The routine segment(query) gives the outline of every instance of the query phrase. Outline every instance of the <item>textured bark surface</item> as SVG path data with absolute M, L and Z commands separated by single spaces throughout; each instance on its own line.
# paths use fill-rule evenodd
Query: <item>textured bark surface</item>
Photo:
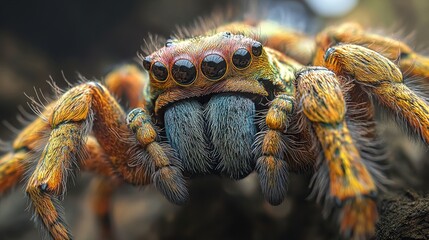
M 411 190 L 402 193 L 385 195 L 381 198 L 378 209 L 379 208 L 380 217 L 379 222 L 377 225 L 377 234 L 376 239 L 401 239 L 416 240 L 429 239 L 429 195 L 421 195 Z

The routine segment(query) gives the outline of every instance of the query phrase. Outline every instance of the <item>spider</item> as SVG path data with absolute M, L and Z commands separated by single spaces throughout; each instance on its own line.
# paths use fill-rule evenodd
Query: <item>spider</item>
M 366 238 L 374 234 L 377 217 L 375 198 L 386 179 L 378 166 L 379 151 L 374 119 L 375 105 L 392 112 L 413 131 L 425 144 L 429 143 L 429 107 L 424 98 L 405 84 L 403 74 L 429 79 L 429 59 L 416 53 L 402 42 L 367 32 L 357 24 L 349 23 L 327 28 L 318 34 L 315 39 L 268 21 L 254 23 L 236 22 L 212 28 L 201 28 L 168 40 L 162 48 L 150 50 L 150 54 L 140 57 L 144 71 L 129 64 L 111 72 L 103 83 L 86 80 L 60 94 L 58 98 L 41 110 L 37 119 L 23 129 L 13 142 L 13 149 L 0 158 L 0 193 L 4 193 L 22 180 L 27 170 L 26 190 L 36 216 L 53 239 L 73 239 L 65 221 L 60 201 L 66 190 L 66 182 L 75 170 L 92 171 L 111 179 L 111 182 L 98 182 L 101 188 L 96 211 L 101 218 L 107 214 L 106 201 L 116 183 L 123 182 L 138 186 L 152 183 L 171 203 L 182 204 L 188 199 L 187 180 L 203 175 L 213 174 L 240 180 L 255 170 L 258 174 L 262 193 L 267 201 L 274 205 L 280 204 L 287 195 L 288 172 L 313 172 L 312 195 L 327 211 L 335 213 L 342 235 L 352 238 Z M 133 109 L 127 114 L 114 96 L 122 96 Z

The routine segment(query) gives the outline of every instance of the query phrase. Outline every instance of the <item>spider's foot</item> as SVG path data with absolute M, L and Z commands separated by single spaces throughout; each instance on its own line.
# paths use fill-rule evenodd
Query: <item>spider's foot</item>
M 181 171 L 178 167 L 172 166 L 163 167 L 154 173 L 153 177 L 153 181 L 157 189 L 171 202 L 175 204 L 182 205 L 187 201 L 189 196 L 187 187 L 183 175 Z
M 256 166 L 256 170 L 259 176 L 261 186 L 263 194 L 265 198 L 270 204 L 275 205 L 279 205 L 284 199 L 286 195 L 287 191 L 287 169 L 286 162 L 276 158 L 272 156 L 261 156 L 257 161 Z

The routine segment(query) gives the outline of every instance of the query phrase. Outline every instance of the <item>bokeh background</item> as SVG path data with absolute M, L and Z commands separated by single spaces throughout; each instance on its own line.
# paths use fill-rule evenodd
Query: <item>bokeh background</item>
M 101 79 L 106 72 L 117 64 L 135 61 L 136 52 L 140 50 L 150 33 L 167 37 L 179 26 L 189 26 L 199 17 L 209 17 L 215 12 L 222 12 L 232 18 L 240 19 L 244 16 L 260 18 L 271 18 L 314 35 L 325 26 L 343 21 L 356 21 L 373 30 L 389 36 L 402 37 L 415 49 L 423 53 L 428 46 L 429 1 L 417 0 L 373 0 L 241 1 L 164 0 L 150 1 L 88 1 L 80 0 L 63 2 L 55 1 L 0 1 L 0 120 L 8 122 L 0 126 L 0 137 L 4 140 L 11 140 L 16 135 L 9 125 L 21 128 L 15 119 L 20 105 L 28 109 L 25 94 L 34 95 L 34 88 L 49 93 L 48 79 L 52 78 L 61 86 L 66 86 L 65 78 L 74 83 L 78 72 L 89 78 Z M 191 200 L 182 208 L 169 203 L 150 186 L 140 189 L 124 186 L 115 193 L 112 211 L 115 235 L 119 239 L 338 239 L 336 226 L 332 222 L 323 220 L 320 207 L 308 200 L 308 176 L 291 176 L 290 195 L 284 203 L 276 207 L 269 206 L 262 198 L 255 175 L 251 175 L 242 181 L 236 182 L 210 177 L 195 180 L 190 183 Z M 389 140 L 388 144 L 392 150 L 391 175 L 401 186 L 427 192 L 427 151 L 403 135 L 392 123 L 382 125 L 380 132 Z M 17 187 L 14 191 L 0 198 L 0 239 L 39 239 L 40 235 L 30 220 L 31 215 L 27 208 L 27 201 L 21 187 Z M 97 239 L 97 226 L 88 203 L 90 174 L 83 173 L 69 189 L 65 202 L 67 218 L 77 239 Z

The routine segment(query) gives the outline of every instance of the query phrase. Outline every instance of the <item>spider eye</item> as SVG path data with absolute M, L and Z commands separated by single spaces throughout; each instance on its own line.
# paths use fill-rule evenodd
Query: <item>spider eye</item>
M 195 80 L 196 76 L 196 69 L 194 65 L 191 61 L 184 59 L 179 59 L 173 64 L 172 69 L 172 75 L 175 81 L 179 84 L 184 85 L 188 85 L 192 83 Z
M 254 42 L 252 45 L 252 54 L 256 56 L 260 56 L 262 53 L 262 44 L 259 42 Z
M 171 47 L 173 44 L 173 40 L 171 39 L 167 39 L 166 44 L 165 42 L 165 47 Z
M 224 32 L 223 34 L 222 32 L 222 36 L 225 38 L 230 38 L 231 36 L 231 32 Z
M 165 81 L 167 79 L 168 75 L 168 71 L 164 64 L 160 62 L 155 62 L 152 66 L 152 70 L 153 76 L 157 79 L 155 80 L 161 81 Z
M 202 62 L 201 66 L 201 70 L 204 75 L 209 79 L 213 80 L 217 80 L 224 76 L 224 75 L 226 71 L 226 63 L 225 59 L 221 56 L 217 54 L 210 54 L 205 57 Z
M 148 71 L 150 70 L 151 64 L 152 59 L 149 57 L 145 57 L 143 60 L 143 67 Z
M 249 52 L 245 49 L 244 48 L 240 48 L 234 52 L 232 59 L 233 63 L 237 68 L 242 69 L 243 69 L 249 66 L 251 61 L 251 56 Z

